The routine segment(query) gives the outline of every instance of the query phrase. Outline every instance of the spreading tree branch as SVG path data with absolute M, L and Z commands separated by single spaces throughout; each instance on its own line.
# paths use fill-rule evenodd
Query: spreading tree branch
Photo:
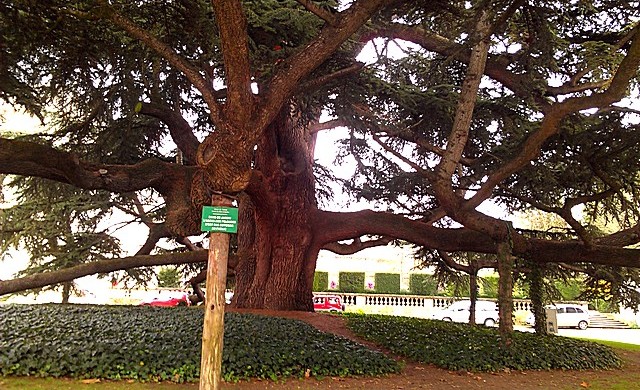
M 400 39 L 420 45 L 424 49 L 446 56 L 465 63 L 469 63 L 471 56 L 471 51 L 460 44 L 452 41 L 444 37 L 426 30 L 417 26 L 408 26 L 404 24 L 396 23 L 392 23 L 369 33 L 369 38 L 384 36 L 393 39 Z M 531 90 L 529 86 L 529 82 L 524 75 L 515 74 L 507 69 L 511 63 L 509 58 L 505 56 L 489 56 L 486 63 L 485 73 L 490 77 L 497 81 L 520 97 L 533 98 L 540 107 L 544 109 L 548 104 L 542 95 Z
M 135 256 L 145 255 L 149 255 L 155 248 L 160 239 L 163 238 L 171 237 L 171 233 L 166 227 L 165 223 L 157 223 L 149 226 L 149 231 L 148 236 L 145 242 L 141 248 L 137 251 Z
M 448 253 L 444 251 L 438 250 L 437 252 L 440 260 L 445 266 L 453 270 L 466 273 L 467 274 L 471 274 L 471 267 L 468 265 L 461 264 L 455 261 Z
M 571 97 L 559 103 L 552 105 L 547 111 L 538 130 L 532 133 L 523 144 L 521 150 L 510 160 L 498 168 L 491 174 L 472 198 L 466 202 L 466 208 L 474 208 L 490 197 L 497 185 L 509 176 L 521 169 L 538 155 L 543 144 L 547 139 L 558 132 L 561 121 L 568 115 L 583 110 L 594 108 L 604 108 L 622 99 L 629 85 L 630 80 L 635 77 L 640 66 L 640 28 L 636 27 L 634 37 L 627 54 L 621 63 L 606 90 L 602 92 L 580 97 Z
M 289 99 L 304 77 L 308 76 L 311 72 L 326 60 L 345 41 L 364 25 L 371 15 L 387 3 L 393 2 L 393 0 L 359 0 L 351 3 L 349 8 L 336 15 L 337 23 L 333 25 L 326 25 L 317 36 L 304 48 L 285 60 L 279 66 L 265 89 L 267 92 L 257 113 L 252 127 L 264 130 L 268 124 L 272 122 L 285 101 Z
M 253 111 L 254 104 L 251 88 L 251 73 L 249 55 L 247 23 L 242 2 L 238 0 L 212 0 L 211 2 L 214 10 L 218 27 L 226 77 L 227 93 L 227 98 L 224 109 L 226 119 L 235 121 L 236 126 L 249 120 Z
M 219 104 L 216 99 L 215 93 L 211 81 L 202 76 L 199 70 L 185 59 L 179 55 L 176 51 L 153 35 L 150 32 L 143 29 L 128 18 L 118 12 L 105 0 L 100 0 L 101 6 L 98 11 L 100 16 L 111 21 L 124 30 L 130 35 L 143 42 L 162 57 L 166 59 L 169 63 L 185 75 L 185 76 L 201 94 L 209 109 L 211 118 L 214 123 L 219 123 L 221 118 Z
M 328 243 L 352 239 L 365 235 L 378 235 L 408 241 L 428 248 L 451 252 L 497 253 L 496 242 L 488 235 L 466 228 L 438 228 L 396 214 L 366 210 L 355 212 L 342 212 L 338 213 L 318 210 L 314 212 L 313 221 L 316 233 L 314 239 L 320 247 Z M 513 255 L 523 257 L 533 257 L 540 262 L 558 262 L 573 263 L 588 262 L 596 264 L 632 267 L 640 267 L 640 249 L 629 249 L 616 246 L 605 246 L 606 240 L 596 241 L 596 245 L 588 246 L 577 240 L 558 241 L 530 238 L 522 238 L 513 242 Z M 635 234 L 637 244 L 640 240 L 638 236 L 640 228 L 636 227 L 623 236 L 610 237 L 610 241 L 628 239 Z
M 187 161 L 191 163 L 195 163 L 197 150 L 200 143 L 194 134 L 191 126 L 178 111 L 173 110 L 169 107 L 161 104 L 153 103 L 142 103 L 139 113 L 154 117 L 160 120 L 166 124 L 169 130 L 171 136 L 176 145 L 182 152 Z
M 301 84 L 298 90 L 307 92 L 316 90 L 323 86 L 328 84 L 338 79 L 357 73 L 361 71 L 365 65 L 364 63 L 358 63 L 351 64 L 353 65 L 339 70 L 330 74 L 322 76 L 310 81 Z
M 432 171 L 424 168 L 418 164 L 417 164 L 397 151 L 392 147 L 388 145 L 380 139 L 380 137 L 374 133 L 372 136 L 374 140 L 378 145 L 401 161 L 410 166 L 423 177 L 431 181 L 435 180 L 435 176 Z
M 148 159 L 133 165 L 123 165 L 93 164 L 79 159 L 75 154 L 57 150 L 49 146 L 35 143 L 10 139 L 0 138 L 0 173 L 39 177 L 56 181 L 85 189 L 102 189 L 118 193 L 131 192 L 151 187 L 162 187 L 168 178 L 168 172 L 172 172 L 174 164 L 166 163 L 157 159 Z M 187 167 L 178 167 L 183 170 Z
M 337 25 L 337 21 L 335 15 L 329 11 L 315 5 L 312 1 L 308 0 L 297 0 L 297 2 L 304 6 L 306 9 L 323 20 L 328 24 L 332 26 Z
M 571 91 L 571 87 L 575 87 L 579 80 L 595 69 L 595 64 L 590 65 L 588 63 L 583 69 L 577 72 L 571 77 L 567 83 L 557 89 L 566 89 L 569 91 L 563 93 L 571 93 L 576 91 Z M 613 45 L 612 50 L 614 52 L 620 50 L 632 38 L 635 33 L 634 29 L 631 29 L 628 33 L 621 37 L 620 40 Z M 602 82 L 598 83 L 586 83 L 582 85 L 595 84 L 601 84 L 591 88 L 597 88 L 604 87 L 606 84 Z
M 634 226 L 603 237 L 601 237 L 594 239 L 594 243 L 598 245 L 603 245 L 620 247 L 624 247 L 634 245 L 640 243 L 640 222 Z
M 339 127 L 344 127 L 348 126 L 347 122 L 343 120 L 339 119 L 332 120 L 320 123 L 314 123 L 310 126 L 309 130 L 310 134 L 314 134 L 321 131 L 333 129 Z
M 475 230 L 487 232 L 495 238 L 500 236 L 504 232 L 501 228 L 501 221 L 478 212 L 470 208 L 463 208 L 464 198 L 454 189 L 453 176 L 458 168 L 468 141 L 471 124 L 481 79 L 484 74 L 490 42 L 487 34 L 491 27 L 489 23 L 488 11 L 481 11 L 477 22 L 475 34 L 480 38 L 473 47 L 465 77 L 462 85 L 452 129 L 447 140 L 447 146 L 435 170 L 435 179 L 433 185 L 435 195 L 439 203 L 446 211 L 447 215 L 456 221 Z
M 207 260 L 207 251 L 195 251 L 197 252 L 170 253 L 159 255 L 152 255 L 134 256 L 115 259 L 101 260 L 55 271 L 41 273 L 6 281 L 0 281 L 0 295 L 12 293 L 37 288 L 69 281 L 89 275 L 106 273 L 133 268 L 145 266 L 152 266 L 193 263 L 203 262 Z
M 383 237 L 381 238 L 368 240 L 363 242 L 360 237 L 357 238 L 355 238 L 351 244 L 342 244 L 338 242 L 328 243 L 323 246 L 322 249 L 327 250 L 340 255 L 348 255 L 356 253 L 364 249 L 379 246 L 385 246 L 394 240 L 389 237 Z

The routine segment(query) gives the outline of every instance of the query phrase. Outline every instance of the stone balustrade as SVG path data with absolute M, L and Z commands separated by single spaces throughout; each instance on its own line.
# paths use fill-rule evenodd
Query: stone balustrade
M 336 295 L 340 296 L 345 307 L 345 311 L 357 312 L 361 312 L 369 314 L 382 314 L 426 318 L 431 318 L 436 311 L 446 308 L 455 301 L 469 298 L 459 298 L 436 296 L 402 295 L 384 294 L 349 293 L 335 292 L 337 293 L 322 292 L 313 294 L 318 295 Z M 525 313 L 531 311 L 532 304 L 530 300 L 522 299 L 514 299 L 513 302 L 515 312 Z M 482 298 L 478 300 L 485 300 L 497 302 L 497 299 L 486 299 Z

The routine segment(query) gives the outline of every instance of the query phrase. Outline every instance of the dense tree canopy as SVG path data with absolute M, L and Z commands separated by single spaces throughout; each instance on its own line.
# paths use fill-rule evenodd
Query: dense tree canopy
M 238 197 L 241 217 L 236 257 L 232 261 L 237 280 L 236 306 L 310 310 L 311 285 L 318 251 L 323 248 L 346 254 L 397 238 L 442 253 L 462 251 L 497 254 L 496 266 L 503 275 L 513 269 L 513 256 L 537 263 L 554 262 L 580 267 L 638 267 L 640 166 L 638 94 L 640 59 L 639 1 L 560 2 L 555 0 L 433 1 L 373 0 L 339 1 L 101 1 L 14 0 L 0 4 L 0 99 L 41 118 L 47 130 L 37 134 L 4 134 L 0 141 L 0 174 L 7 174 L 3 184 L 22 195 L 17 205 L 0 213 L 3 244 L 27 246 L 43 262 L 59 270 L 0 282 L 0 294 L 69 281 L 84 275 L 152 265 L 203 262 L 207 255 L 191 242 L 199 233 L 200 210 L 218 191 Z M 334 179 L 326 168 L 313 163 L 316 134 L 338 127 L 348 129 L 336 160 L 352 159 L 358 168 L 352 178 L 340 181 L 348 194 L 377 204 L 379 211 L 331 212 L 318 208 L 318 197 L 329 194 L 324 184 Z M 534 208 L 561 216 L 571 229 L 564 237 L 528 234 L 477 208 L 489 200 L 512 212 Z M 118 258 L 117 244 L 98 224 L 116 207 L 148 226 L 150 238 L 134 257 Z M 155 247 L 161 238 L 174 239 L 184 253 L 159 253 Z M 592 223 L 599 220 L 615 221 L 616 231 L 596 234 Z M 364 47 L 375 58 L 365 63 L 357 61 Z M 38 221 L 50 221 L 51 226 L 33 227 Z

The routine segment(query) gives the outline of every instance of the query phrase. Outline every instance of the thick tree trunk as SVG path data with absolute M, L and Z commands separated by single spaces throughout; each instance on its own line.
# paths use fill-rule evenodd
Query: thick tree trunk
M 509 347 L 511 343 L 511 338 L 513 331 L 513 258 L 511 250 L 511 246 L 509 242 L 502 242 L 498 244 L 497 256 L 499 279 L 498 292 L 499 320 L 499 331 L 505 346 Z
M 64 304 L 68 304 L 71 294 L 72 282 L 65 282 L 63 284 L 62 299 L 61 303 Z
M 312 287 L 316 261 L 319 249 L 313 246 L 313 227 L 311 219 L 316 206 L 312 161 L 313 141 L 295 114 L 291 114 L 287 106 L 270 127 L 256 151 L 256 167 L 264 177 L 258 188 L 249 188 L 247 194 L 240 197 L 240 220 L 238 246 L 240 261 L 236 269 L 236 288 L 232 305 L 241 308 L 261 308 L 275 310 L 289 310 L 312 311 Z M 299 150 L 305 150 L 307 155 L 300 155 Z
M 546 313 L 544 307 L 543 287 L 544 281 L 544 265 L 538 264 L 530 261 L 531 270 L 529 280 L 529 295 L 531 300 L 535 323 L 534 327 L 537 334 L 542 335 L 547 335 L 546 318 Z
M 472 327 L 476 325 L 476 318 L 475 314 L 476 310 L 476 304 L 478 297 L 478 270 L 476 266 L 472 266 L 471 271 L 469 275 L 470 279 L 470 308 L 469 323 Z

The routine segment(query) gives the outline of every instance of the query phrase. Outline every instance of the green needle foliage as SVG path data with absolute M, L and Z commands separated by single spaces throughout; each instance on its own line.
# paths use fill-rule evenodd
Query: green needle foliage
M 20 271 L 16 276 L 25 276 L 72 267 L 81 264 L 120 256 L 120 242 L 103 228 L 108 225 L 101 223 L 112 214 L 111 208 L 114 203 L 106 191 L 83 191 L 70 186 L 62 186 L 50 181 L 35 178 L 21 177 L 14 177 L 10 184 L 18 189 L 15 195 L 22 199 L 22 203 L 0 212 L 0 253 L 0 259 L 9 254 L 6 249 L 13 248 L 27 250 L 30 256 L 27 268 Z M 72 291 L 77 291 L 71 282 L 63 290 L 62 302 L 67 302 Z M 52 285 L 36 291 L 47 290 L 57 290 L 61 285 Z
M 258 209 L 245 226 L 255 223 L 255 240 L 240 238 L 239 254 L 256 253 L 256 266 L 240 267 L 235 304 L 254 307 L 259 296 L 276 306 L 310 310 L 311 279 L 279 271 L 266 272 L 273 282 L 251 272 L 287 262 L 292 273 L 317 259 L 311 248 L 372 235 L 411 241 L 421 248 L 495 255 L 495 242 L 514 239 L 513 255 L 537 262 L 567 262 L 588 276 L 592 294 L 605 294 L 613 302 L 637 307 L 639 274 L 622 267 L 592 268 L 589 263 L 637 267 L 638 250 L 620 250 L 639 243 L 640 157 L 638 111 L 627 103 L 638 99 L 638 54 L 640 7 L 637 0 L 567 1 L 555 0 L 517 1 L 310 1 L 278 0 L 238 1 L 244 18 L 215 14 L 216 3 L 203 0 L 106 1 L 12 0 L 0 2 L 0 101 L 41 118 L 47 129 L 18 143 L 15 134 L 1 134 L 0 173 L 55 180 L 62 193 L 92 199 L 93 226 L 83 227 L 78 216 L 59 213 L 57 199 L 39 191 L 21 197 L 16 210 L 2 212 L 0 246 L 25 247 L 34 255 L 33 271 L 54 271 L 90 259 L 115 257 L 119 244 L 107 236 L 103 248 L 93 240 L 103 207 L 119 208 L 150 229 L 149 240 L 140 250 L 160 258 L 157 240 L 198 236 L 198 209 L 212 191 L 245 192 Z M 351 201 L 365 200 L 391 218 L 374 219 L 373 213 L 358 219 L 356 229 L 338 229 L 333 236 L 323 224 L 303 221 L 320 221 L 315 198 L 332 199 L 333 171 L 316 165 L 316 180 L 310 177 L 314 136 L 323 127 L 346 127 L 335 161 L 356 166 L 352 176 L 338 180 Z M 570 227 L 567 236 L 535 238 L 505 227 L 504 218 L 476 207 L 484 202 L 502 205 L 509 214 L 534 209 L 561 216 Z M 469 52 L 481 42 L 488 42 L 488 55 L 479 87 L 467 92 L 462 86 L 472 63 Z M 60 240 L 50 224 L 40 232 L 28 228 L 31 214 L 60 220 Z M 616 222 L 619 234 L 606 236 L 591 231 L 596 220 Z M 68 170 L 63 175 L 49 158 L 37 159 L 42 150 L 55 153 Z M 352 213 L 335 212 L 333 226 L 351 226 Z M 301 209 L 271 206 L 292 203 L 298 194 L 309 194 Z M 3 181 L 4 190 L 22 192 L 30 183 Z M 486 15 L 491 28 L 482 32 L 473 27 L 481 15 Z M 280 224 L 274 221 L 293 221 L 285 234 L 272 234 Z M 36 201 L 42 213 L 18 209 Z M 207 152 L 211 142 L 231 154 Z M 248 187 L 239 177 L 260 179 Z M 30 242 L 44 242 L 42 249 L 31 249 Z M 576 219 L 570 210 L 581 210 L 584 218 Z M 470 123 L 455 119 L 471 113 Z M 271 250 L 275 248 L 301 248 L 297 251 Z M 292 286 L 289 292 L 273 286 Z M 320 116 L 331 119 L 319 126 Z

